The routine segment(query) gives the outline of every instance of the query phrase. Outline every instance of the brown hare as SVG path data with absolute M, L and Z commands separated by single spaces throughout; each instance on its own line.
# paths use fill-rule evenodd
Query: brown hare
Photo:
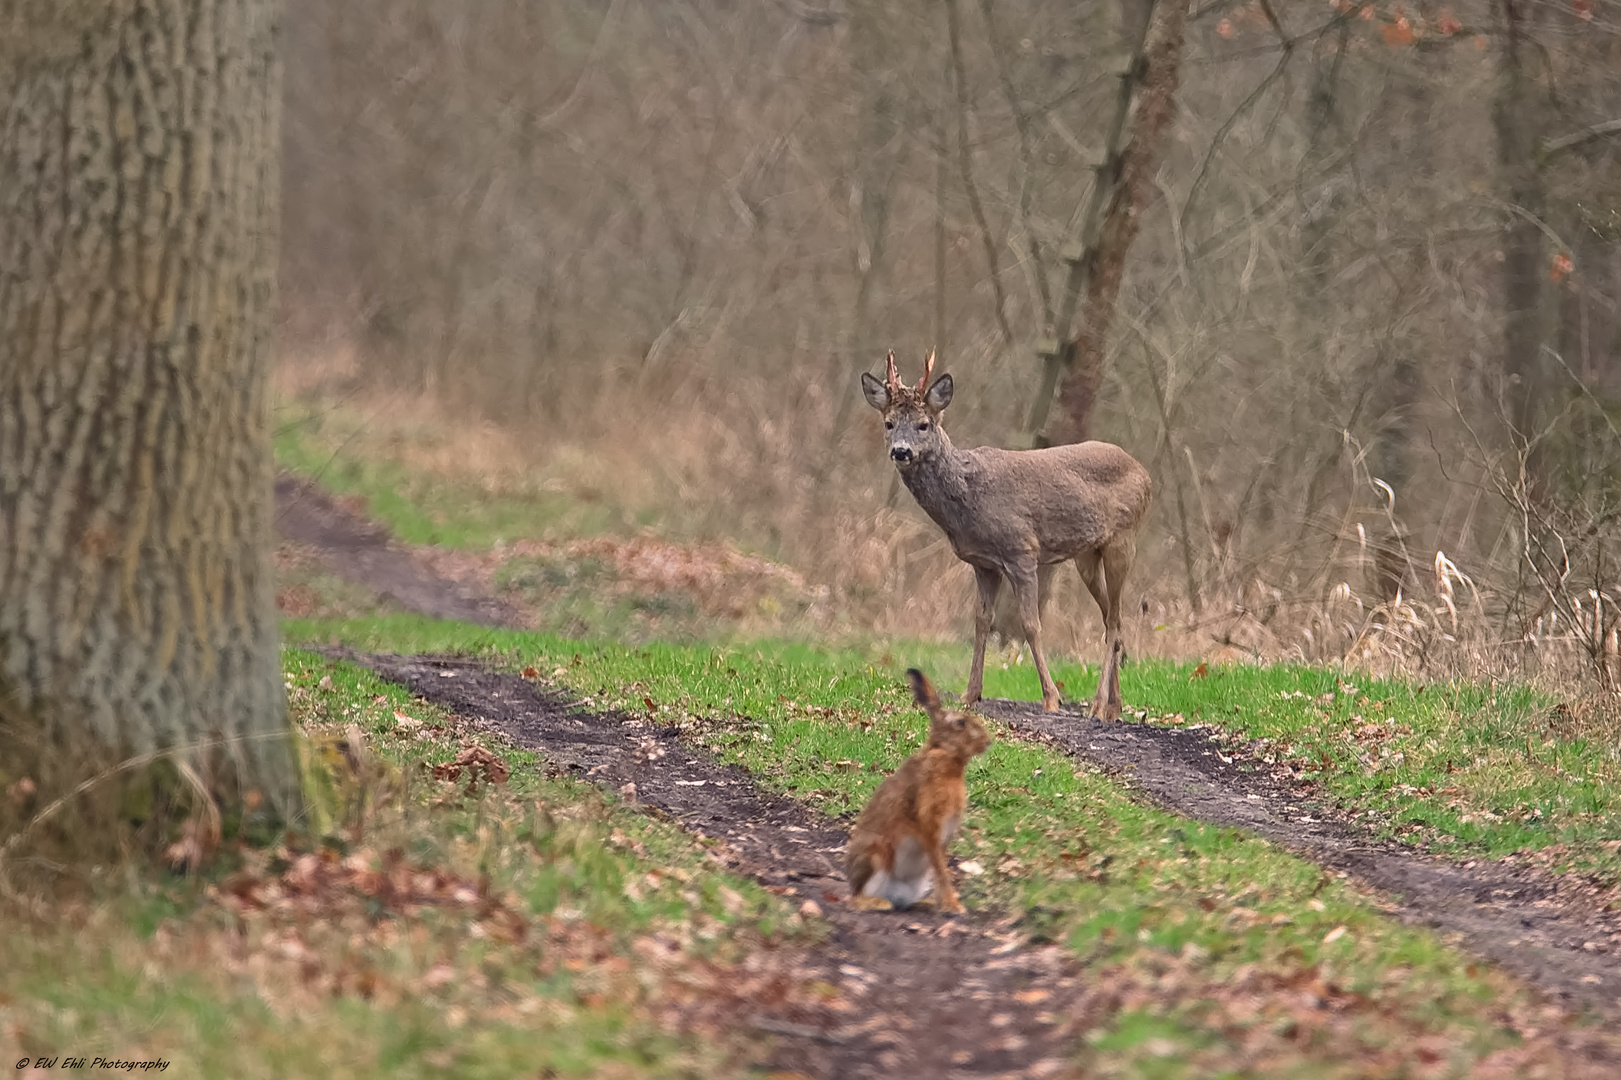
M 910 908 L 938 885 L 940 911 L 963 913 L 948 867 L 945 849 L 959 828 L 967 803 L 964 773 L 970 759 L 986 750 L 990 738 L 982 720 L 977 715 L 945 709 L 932 683 L 919 671 L 913 668 L 906 673 L 916 701 L 930 715 L 928 742 L 878 788 L 854 827 L 846 852 L 846 871 L 854 906 Z

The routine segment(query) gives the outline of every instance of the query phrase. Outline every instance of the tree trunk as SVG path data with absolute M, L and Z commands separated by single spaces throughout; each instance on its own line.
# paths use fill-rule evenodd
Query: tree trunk
M 1122 104 L 1132 99 L 1131 80 L 1139 75 L 1129 142 L 1120 147 L 1125 109 L 1118 109 L 1097 180 L 1078 250 L 1066 255 L 1070 268 L 1058 319 L 1058 335 L 1067 335 L 1072 311 L 1080 300 L 1080 324 L 1071 340 L 1047 353 L 1047 373 L 1030 421 L 1039 445 L 1079 442 L 1090 438 L 1090 418 L 1102 386 L 1107 337 L 1125 268 L 1126 257 L 1140 227 L 1142 214 L 1156 193 L 1151 182 L 1163 156 L 1174 110 L 1189 0 L 1171 0 L 1144 16 L 1151 20 L 1123 81 Z M 1056 390 L 1060 414 L 1047 424 L 1048 405 L 1059 371 L 1064 372 Z
M 1503 350 L 1506 417 L 1516 447 L 1527 455 L 1526 476 L 1532 497 L 1540 499 L 1545 489 L 1545 461 L 1537 440 L 1544 413 L 1547 384 L 1543 354 L 1546 325 L 1543 280 L 1550 267 L 1542 221 L 1548 200 L 1537 158 L 1537 143 L 1545 132 L 1546 113 L 1531 65 L 1537 63 L 1538 50 L 1529 37 L 1535 12 L 1525 0 L 1499 0 L 1502 45 L 1499 57 L 1499 79 L 1493 106 L 1502 197 L 1510 209 L 1502 232 L 1504 321 Z
M 275 299 L 280 87 L 276 42 L 279 5 L 269 0 L 119 0 L 101 5 L 20 0 L 0 46 L 0 683 L 52 737 L 93 741 L 118 754 L 213 746 L 200 760 L 253 805 L 255 791 L 283 815 L 297 810 L 298 791 L 281 679 L 270 561 L 271 464 L 266 387 Z

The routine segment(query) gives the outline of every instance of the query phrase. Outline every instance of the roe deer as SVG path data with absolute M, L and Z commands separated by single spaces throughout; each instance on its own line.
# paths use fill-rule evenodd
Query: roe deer
M 846 853 L 846 870 L 853 906 L 907 908 L 938 887 L 940 911 L 962 913 L 944 850 L 959 829 L 967 804 L 965 772 L 969 760 L 988 749 L 989 735 L 982 720 L 975 715 L 945 708 L 930 681 L 916 668 L 906 674 L 916 702 L 929 714 L 930 728 L 925 746 L 911 757 L 877 789 L 852 830 Z
M 885 382 L 863 372 L 861 379 L 865 400 L 883 414 L 890 457 L 919 505 L 945 533 L 958 557 L 973 567 L 979 592 L 972 666 L 963 702 L 969 706 L 981 698 L 985 647 L 1001 583 L 1005 578 L 1016 596 L 1020 619 L 1040 678 L 1044 711 L 1056 711 L 1060 700 L 1040 644 L 1041 579 L 1049 565 L 1073 559 L 1105 622 L 1105 654 L 1091 713 L 1103 719 L 1118 719 L 1122 708 L 1118 672 L 1121 655 L 1122 588 L 1135 556 L 1135 535 L 1150 505 L 1151 481 L 1146 469 L 1120 447 L 1096 441 L 1019 451 L 992 448 L 956 449 L 939 424 L 941 414 L 953 398 L 953 378 L 944 373 L 930 385 L 934 359 L 932 352 L 916 389 L 900 383 L 892 351 Z

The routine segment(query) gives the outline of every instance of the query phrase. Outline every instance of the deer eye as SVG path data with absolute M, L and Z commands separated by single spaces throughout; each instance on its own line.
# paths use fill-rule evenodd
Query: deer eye
M 930 423 L 926 421 L 923 421 L 918 423 L 918 431 L 927 431 L 931 427 Z
M 884 424 L 885 430 L 892 430 L 894 427 L 894 422 L 885 420 Z

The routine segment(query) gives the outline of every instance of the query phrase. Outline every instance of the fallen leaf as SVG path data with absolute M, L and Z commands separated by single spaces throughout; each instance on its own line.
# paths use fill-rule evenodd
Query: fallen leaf
M 505 761 L 482 746 L 472 745 L 464 748 L 454 761 L 434 766 L 432 772 L 435 779 L 455 781 L 465 774 L 469 780 L 467 791 L 470 795 L 480 782 L 496 785 L 507 783 L 511 772 Z
M 526 679 L 534 679 L 538 678 L 540 674 L 538 670 L 532 666 L 525 666 L 521 672 L 521 676 Z
M 1326 945 L 1331 944 L 1343 937 L 1347 934 L 1348 928 L 1342 924 L 1327 933 L 1322 940 L 1322 944 Z
M 985 873 L 985 869 L 982 863 L 975 860 L 968 860 L 959 864 L 959 870 L 964 874 L 970 876 L 980 876 Z
M 1208 675 L 1208 667 L 1206 662 L 1200 662 L 1190 675 L 1190 679 L 1197 678 L 1206 678 Z
M 1409 19 L 1404 15 L 1398 17 L 1383 28 L 1382 35 L 1387 45 L 1394 47 L 1404 47 L 1413 43 L 1415 39 L 1415 34 Z

